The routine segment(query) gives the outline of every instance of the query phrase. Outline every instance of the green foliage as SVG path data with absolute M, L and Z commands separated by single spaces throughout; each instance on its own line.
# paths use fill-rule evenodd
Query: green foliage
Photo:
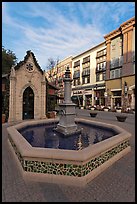
M 2 114 L 5 114 L 6 116 L 6 123 L 8 121 L 9 113 L 9 83 L 10 85 L 9 80 L 8 78 L 5 85 L 6 85 L 6 91 L 2 92 Z
M 17 58 L 15 54 L 10 50 L 6 50 L 3 46 L 2 48 L 2 74 L 6 74 L 10 72 L 11 67 L 16 64 L 17 60 Z

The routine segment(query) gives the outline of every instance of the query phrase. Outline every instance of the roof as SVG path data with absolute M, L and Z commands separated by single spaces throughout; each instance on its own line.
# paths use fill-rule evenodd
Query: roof
M 32 55 L 34 62 L 39 71 L 43 74 L 43 71 L 37 61 L 35 56 L 33 52 L 32 53 L 30 49 L 29 51 L 25 52 L 27 53 L 26 56 L 25 56 L 23 61 L 21 61 L 18 63 L 17 64 L 14 68 L 16 70 L 17 70 L 23 65 L 24 65 L 30 56 L 31 55 Z

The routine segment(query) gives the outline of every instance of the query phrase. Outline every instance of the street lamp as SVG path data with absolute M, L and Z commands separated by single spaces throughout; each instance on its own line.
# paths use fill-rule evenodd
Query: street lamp
M 97 89 L 98 85 L 97 84 L 95 85 L 96 91 L 96 98 L 95 96 L 96 103 L 96 107 L 97 105 L 97 98 L 98 100 L 97 95 Z
M 128 89 L 127 82 L 124 82 L 124 94 L 126 97 Z
M 126 80 L 124 83 L 124 92 L 123 97 L 124 95 L 123 102 L 124 110 L 126 110 L 127 106 L 127 98 L 128 88 Z

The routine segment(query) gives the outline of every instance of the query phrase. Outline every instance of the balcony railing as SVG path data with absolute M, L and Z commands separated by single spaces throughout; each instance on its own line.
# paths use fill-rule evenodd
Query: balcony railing
M 83 60 L 82 64 L 89 62 L 90 62 L 90 56 L 89 56 L 85 58 L 83 58 Z
M 122 66 L 123 62 L 123 56 L 119 56 L 121 57 L 111 60 L 110 67 L 111 68 L 119 67 Z
M 102 66 L 102 67 L 103 68 L 99 67 L 100 68 L 96 67 L 96 72 L 101 72 L 106 70 L 106 66 Z
M 84 71 L 83 69 L 82 76 L 90 75 L 90 69 L 85 69 Z
M 99 52 L 98 51 L 96 58 L 100 57 L 104 55 L 106 55 L 106 51 L 104 50 Z

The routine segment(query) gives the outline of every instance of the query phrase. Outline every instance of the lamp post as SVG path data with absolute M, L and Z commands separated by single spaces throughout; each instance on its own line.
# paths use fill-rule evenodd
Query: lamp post
M 96 107 L 97 105 L 97 89 L 98 85 L 97 84 L 95 85 L 96 91 L 96 98 L 95 96 L 96 103 Z
M 127 87 L 127 82 L 124 82 L 124 96 L 127 96 L 128 86 Z
M 124 108 L 126 112 L 127 104 L 127 96 L 128 88 L 126 80 L 124 83 Z

